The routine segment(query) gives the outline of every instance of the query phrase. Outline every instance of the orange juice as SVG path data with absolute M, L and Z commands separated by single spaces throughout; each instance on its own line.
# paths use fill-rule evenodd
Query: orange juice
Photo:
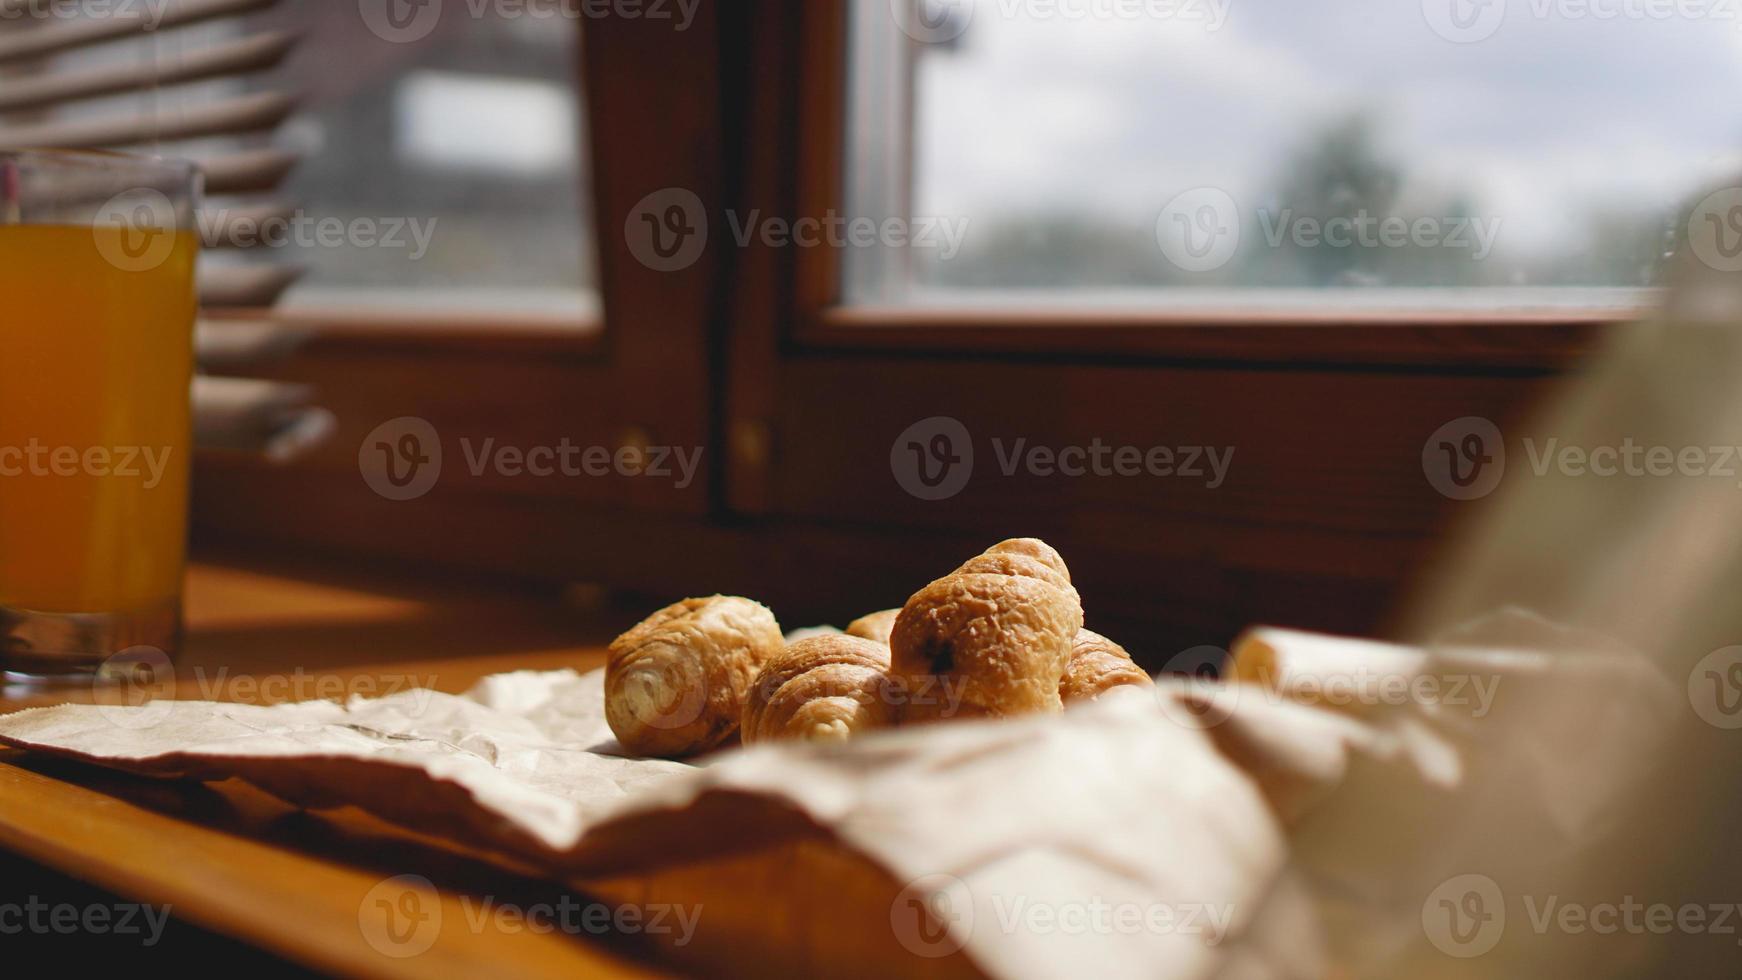
M 126 230 L 120 227 L 0 225 L 0 609 L 60 614 L 161 612 L 179 603 L 184 562 L 191 432 L 189 390 L 193 367 L 192 330 L 197 303 L 193 272 L 198 244 L 192 232 Z M 141 256 L 141 236 L 160 236 L 148 261 L 116 263 L 115 257 Z

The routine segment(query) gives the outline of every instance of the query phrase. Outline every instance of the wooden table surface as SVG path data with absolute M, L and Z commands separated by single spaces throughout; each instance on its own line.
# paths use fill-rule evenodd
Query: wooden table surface
M 20 880 L 54 891 L 169 906 L 175 923 L 196 937 L 187 957 L 204 962 L 239 954 L 258 973 L 262 965 L 362 977 L 618 977 L 656 974 L 651 948 L 625 938 L 514 929 L 513 920 L 479 916 L 485 902 L 526 909 L 592 901 L 530 873 L 517 873 L 462 847 L 394 827 L 354 810 L 310 814 L 237 782 L 190 784 L 147 780 L 0 749 L 0 902 L 21 901 Z M 520 596 L 457 586 L 420 586 L 360 577 L 337 581 L 327 569 L 288 575 L 201 564 L 190 572 L 187 601 L 189 640 L 175 670 L 179 696 L 265 703 L 349 693 L 379 694 L 409 682 L 458 693 L 484 675 L 508 669 L 590 668 L 602 663 L 603 645 L 634 615 L 552 597 Z M 383 881 L 418 874 L 434 884 L 442 924 L 427 949 L 412 955 L 390 943 L 382 953 L 376 903 L 385 894 L 402 903 L 405 891 Z M 59 691 L 7 689 L 0 712 L 90 697 L 89 689 Z

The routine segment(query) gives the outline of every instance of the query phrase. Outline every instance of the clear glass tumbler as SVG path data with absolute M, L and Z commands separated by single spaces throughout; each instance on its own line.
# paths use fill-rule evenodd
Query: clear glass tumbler
M 174 656 L 180 639 L 191 445 L 190 388 L 193 371 L 199 172 L 189 163 L 108 153 L 29 151 L 0 153 L 0 680 L 11 682 L 87 678 L 114 662 L 148 662 Z

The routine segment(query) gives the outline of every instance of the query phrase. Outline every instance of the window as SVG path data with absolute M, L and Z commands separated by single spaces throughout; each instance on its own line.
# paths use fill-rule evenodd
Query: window
M 1146 0 L 854 0 L 845 205 L 851 214 L 908 223 L 907 234 L 843 254 L 843 296 L 851 304 L 988 305 L 1049 295 L 1073 306 L 1272 309 L 1615 310 L 1637 307 L 1714 192 L 1742 168 L 1742 111 L 1711 95 L 1742 86 L 1742 37 L 1733 21 L 1649 16 L 1651 5 L 1612 5 L 1623 16 L 1595 17 L 1601 5 L 1470 5 L 1475 20 L 1451 19 L 1451 3 Z
M 371 31 L 355 4 L 288 4 L 243 22 L 228 20 L 161 32 L 148 41 L 146 55 L 167 66 L 243 33 L 287 29 L 304 35 L 287 63 L 269 74 L 198 83 L 79 106 L 92 116 L 126 110 L 182 112 L 244 92 L 273 89 L 298 93 L 301 109 L 276 133 L 177 143 L 163 152 L 200 158 L 274 145 L 302 158 L 275 195 L 293 210 L 294 225 L 253 226 L 273 247 L 213 250 L 205 259 L 210 268 L 269 262 L 297 264 L 305 271 L 278 305 L 290 313 L 368 312 L 533 315 L 592 325 L 598 310 L 579 83 L 579 32 L 574 18 L 531 15 L 532 7 L 452 7 L 429 31 L 390 39 Z M 100 61 L 141 57 L 136 48 L 98 47 L 69 57 Z M 216 195 L 212 210 L 259 203 Z
M 305 162 L 292 174 L 286 192 L 314 217 L 406 220 L 407 249 L 321 248 L 300 250 L 311 271 L 285 298 L 287 308 L 371 305 L 510 313 L 557 313 L 591 320 L 597 313 L 595 261 L 584 180 L 578 69 L 578 31 L 572 18 L 445 15 L 431 34 L 412 43 L 382 40 L 360 26 L 355 5 L 300 4 L 286 12 L 308 23 L 309 35 L 286 72 L 310 98 L 308 111 L 290 124 L 283 138 L 305 153 Z

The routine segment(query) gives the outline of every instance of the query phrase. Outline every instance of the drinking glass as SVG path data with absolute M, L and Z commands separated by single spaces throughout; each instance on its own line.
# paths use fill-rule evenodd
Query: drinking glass
M 198 170 L 189 163 L 111 153 L 27 151 L 0 153 L 0 681 L 17 682 L 89 677 L 113 663 L 173 658 L 180 638 L 191 440 L 190 395 L 196 291 Z

